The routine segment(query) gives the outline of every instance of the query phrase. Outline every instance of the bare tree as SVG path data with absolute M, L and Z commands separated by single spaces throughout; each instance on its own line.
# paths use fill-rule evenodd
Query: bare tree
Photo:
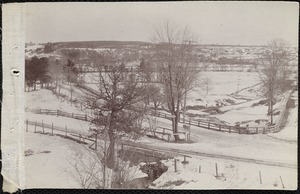
M 54 57 L 49 57 L 49 68 L 48 66 L 50 76 L 52 81 L 53 82 L 54 82 L 55 87 L 55 91 L 56 93 L 59 86 L 59 83 L 62 79 L 64 71 L 63 73 L 63 67 L 62 62 L 58 59 Z
M 203 82 L 205 91 L 206 91 L 206 95 L 208 95 L 208 93 L 212 88 L 211 89 L 212 82 L 210 78 L 208 77 L 207 76 Z
M 257 60 L 257 70 L 264 87 L 265 95 L 268 100 L 268 113 L 271 117 L 270 124 L 273 124 L 273 107 L 275 100 L 275 95 L 283 89 L 280 87 L 285 81 L 287 77 L 287 67 L 290 61 L 290 53 L 288 52 L 288 48 L 287 44 L 284 40 L 280 39 L 272 39 L 269 43 L 265 52 L 260 55 Z
M 99 141 L 99 150 L 95 151 L 81 144 L 77 145 L 71 146 L 73 154 L 64 159 L 69 163 L 70 166 L 71 167 L 65 170 L 82 188 L 87 189 L 92 189 L 123 188 L 134 179 L 138 170 L 139 166 L 133 167 L 130 165 L 130 161 L 126 161 L 132 159 L 133 152 L 130 153 L 130 150 L 126 149 L 120 150 L 119 157 L 115 159 L 117 160 L 117 165 L 116 169 L 107 169 L 105 163 L 102 163 L 101 160 L 105 155 L 105 151 L 106 141 Z
M 149 96 L 150 102 L 152 102 L 154 107 L 154 109 L 155 115 L 157 112 L 158 108 L 161 104 L 165 102 L 165 97 L 162 90 L 159 86 L 158 84 L 153 84 L 148 86 Z
M 199 69 L 196 64 L 197 58 L 195 50 L 195 38 L 186 26 L 184 29 L 175 28 L 167 23 L 166 22 L 163 26 L 159 26 L 156 30 L 153 39 L 155 50 L 155 60 L 157 64 L 159 75 L 163 85 L 167 103 L 169 111 L 171 112 L 173 119 L 172 118 L 173 134 L 176 142 L 179 140 L 178 129 L 179 116 L 180 108 L 180 102 L 185 99 L 188 92 L 193 88 L 193 84 L 197 78 L 198 72 L 199 74 Z M 183 103 L 186 104 L 186 101 Z
M 65 170 L 76 182 L 80 184 L 81 188 L 88 189 L 90 189 L 100 184 L 97 178 L 99 175 L 103 170 L 103 166 L 99 161 L 97 157 L 96 153 L 91 153 L 93 152 L 89 149 L 84 147 L 74 146 L 73 150 L 75 151 L 74 155 L 70 158 L 66 159 L 69 164 L 70 164 L 71 168 Z
M 93 93 L 87 93 L 84 100 L 86 106 L 88 106 L 98 112 L 92 122 L 96 134 L 108 134 L 109 144 L 107 155 L 104 159 L 108 168 L 115 168 L 115 144 L 117 139 L 130 136 L 130 137 L 135 138 L 142 133 L 139 118 L 143 116 L 141 105 L 145 98 L 146 88 L 145 83 L 140 82 L 135 74 L 138 72 L 128 72 L 125 63 L 120 56 L 112 52 L 108 57 L 105 55 L 100 56 L 101 60 L 99 60 L 94 64 L 98 72 L 98 76 L 94 76 L 94 83 L 97 83 L 97 90 Z

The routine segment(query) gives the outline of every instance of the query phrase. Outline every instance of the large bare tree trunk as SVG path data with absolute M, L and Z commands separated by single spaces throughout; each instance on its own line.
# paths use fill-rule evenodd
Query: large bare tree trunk
M 113 169 L 115 166 L 115 138 L 112 130 L 109 130 L 109 139 L 110 141 L 108 149 L 108 154 L 106 162 L 106 166 L 111 169 Z
M 107 155 L 105 163 L 108 168 L 113 169 L 115 166 L 115 138 L 116 138 L 114 134 L 114 129 L 113 125 L 114 119 L 114 113 L 112 113 L 110 117 L 110 121 L 108 130 L 109 142 L 110 140 L 109 146 L 107 152 L 108 152 Z
M 175 113 L 174 124 L 174 136 L 175 142 L 178 142 L 180 140 L 178 132 L 178 128 L 179 116 L 179 108 L 180 100 L 177 100 L 177 105 Z
M 271 111 L 270 109 L 271 119 L 271 126 L 273 123 L 273 103 L 271 98 L 270 103 L 270 107 Z

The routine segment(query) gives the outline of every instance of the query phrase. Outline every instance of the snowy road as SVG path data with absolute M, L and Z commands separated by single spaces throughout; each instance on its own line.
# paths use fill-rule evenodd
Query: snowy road
M 124 144 L 131 146 L 148 150 L 151 150 L 159 152 L 171 153 L 175 155 L 197 156 L 211 158 L 229 160 L 235 161 L 242 162 L 257 164 L 261 164 L 269 166 L 273 166 L 290 168 L 297 169 L 297 165 L 285 163 L 276 162 L 263 160 L 247 158 L 237 157 L 232 156 L 228 155 L 215 154 L 200 152 L 188 150 L 177 149 L 151 145 L 138 143 L 132 143 L 124 142 Z

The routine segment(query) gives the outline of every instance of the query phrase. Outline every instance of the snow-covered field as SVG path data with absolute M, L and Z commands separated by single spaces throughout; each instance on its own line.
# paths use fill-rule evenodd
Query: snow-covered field
M 235 92 L 239 89 L 245 88 L 256 84 L 260 82 L 258 74 L 255 72 L 204 72 L 200 74 L 200 80 L 197 82 L 202 89 L 202 90 L 205 95 L 206 89 L 205 84 L 202 80 L 206 81 L 204 80 L 209 77 L 211 84 L 209 84 L 210 91 L 209 89 L 209 94 L 230 94 Z
M 60 97 L 54 95 L 52 91 L 45 89 L 39 89 L 41 90 L 30 92 L 25 92 L 25 100 L 26 98 L 25 104 L 25 108 L 34 109 L 45 109 L 58 110 L 67 111 L 71 113 L 81 113 L 83 112 L 79 110 L 79 107 L 74 106 L 76 105 L 71 105 L 71 103 L 65 100 Z M 62 94 L 70 95 L 70 92 L 63 89 L 61 89 Z
M 252 86 L 260 82 L 258 74 L 255 72 L 201 72 L 198 77 L 199 77 L 195 84 L 195 90 L 199 94 L 205 95 L 206 93 L 206 85 L 205 83 L 206 79 L 209 79 L 208 86 L 209 90 L 208 91 L 209 94 L 224 94 L 226 95 L 231 94 L 235 92 L 239 89 L 240 89 Z M 84 81 L 87 83 L 96 83 L 100 80 L 97 78 L 98 74 L 96 73 L 85 73 L 83 77 L 84 77 Z M 192 99 L 198 96 L 193 95 L 190 95 Z

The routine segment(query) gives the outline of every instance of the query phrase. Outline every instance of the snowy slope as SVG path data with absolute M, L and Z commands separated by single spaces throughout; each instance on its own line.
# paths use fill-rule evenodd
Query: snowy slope
M 80 188 L 80 186 L 66 171 L 67 169 L 72 167 L 68 162 L 68 157 L 70 157 L 72 153 L 71 147 L 77 143 L 60 137 L 50 137 L 46 135 L 37 134 L 31 133 L 25 133 L 25 142 L 24 151 L 28 151 L 29 149 L 33 151 L 33 155 L 26 156 L 24 160 L 25 168 L 25 182 L 26 188 Z M 44 151 L 48 151 L 51 153 L 40 153 Z
M 268 135 L 270 136 L 281 139 L 285 140 L 294 141 L 296 142 L 298 138 L 297 139 L 298 135 L 298 91 L 295 91 L 292 95 L 291 97 L 294 101 L 295 99 L 295 108 L 294 108 L 289 111 L 287 121 L 285 125 L 278 133 L 273 133 Z

